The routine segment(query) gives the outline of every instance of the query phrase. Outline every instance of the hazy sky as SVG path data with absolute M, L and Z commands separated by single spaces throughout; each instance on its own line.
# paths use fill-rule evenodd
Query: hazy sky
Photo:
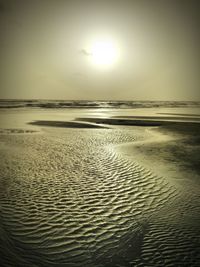
M 128 0 L 116 1 L 60 0 L 0 0 L 0 34 L 1 38 L 0 83 L 0 98 L 12 98 L 67 99 L 156 100 L 200 100 L 199 86 L 200 82 L 199 63 L 199 12 L 200 0 Z M 118 56 L 113 64 L 107 66 L 94 64 L 93 56 L 89 49 L 95 41 L 101 41 L 110 40 L 117 50 Z

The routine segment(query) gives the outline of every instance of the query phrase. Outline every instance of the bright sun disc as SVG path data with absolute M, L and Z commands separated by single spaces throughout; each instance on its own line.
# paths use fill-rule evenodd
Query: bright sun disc
M 93 63 L 100 66 L 109 66 L 114 64 L 117 59 L 118 55 L 117 50 L 113 43 L 108 41 L 97 41 L 99 42 L 94 42 L 92 46 L 91 47 L 91 54 Z

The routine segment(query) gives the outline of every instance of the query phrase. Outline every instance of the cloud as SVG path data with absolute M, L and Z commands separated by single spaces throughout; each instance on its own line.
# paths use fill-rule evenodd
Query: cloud
M 91 56 L 93 54 L 89 52 L 84 49 L 81 49 L 80 52 L 82 55 L 87 56 Z

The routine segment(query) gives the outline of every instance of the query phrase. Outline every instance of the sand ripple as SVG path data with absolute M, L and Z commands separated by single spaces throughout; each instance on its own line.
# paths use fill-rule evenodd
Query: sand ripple
M 1 161 L 0 180 L 1 221 L 0 230 L 0 252 L 3 266 L 21 266 L 89 266 L 110 266 L 185 266 L 183 265 L 174 265 L 181 259 L 193 266 L 197 266 L 194 258 L 196 251 L 193 244 L 197 242 L 196 233 L 187 224 L 179 229 L 174 213 L 174 209 L 178 214 L 177 205 L 181 194 L 177 188 L 166 179 L 158 176 L 139 164 L 119 154 L 115 148 L 116 144 L 135 141 L 143 138 L 142 131 L 101 129 L 90 130 L 62 129 L 53 129 L 44 134 L 30 135 L 3 135 L 1 139 L 6 144 L 0 156 Z M 176 203 L 175 208 L 171 209 L 172 203 Z M 170 220 L 166 214 L 166 209 L 171 218 Z

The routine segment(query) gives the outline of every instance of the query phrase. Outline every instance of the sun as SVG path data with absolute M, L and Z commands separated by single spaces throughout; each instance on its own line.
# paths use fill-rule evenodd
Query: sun
M 95 41 L 91 44 L 90 51 L 90 52 L 92 63 L 98 66 L 103 67 L 107 67 L 111 66 L 115 64 L 118 58 L 118 50 L 114 42 L 104 39 L 106 40 L 99 40 Z

